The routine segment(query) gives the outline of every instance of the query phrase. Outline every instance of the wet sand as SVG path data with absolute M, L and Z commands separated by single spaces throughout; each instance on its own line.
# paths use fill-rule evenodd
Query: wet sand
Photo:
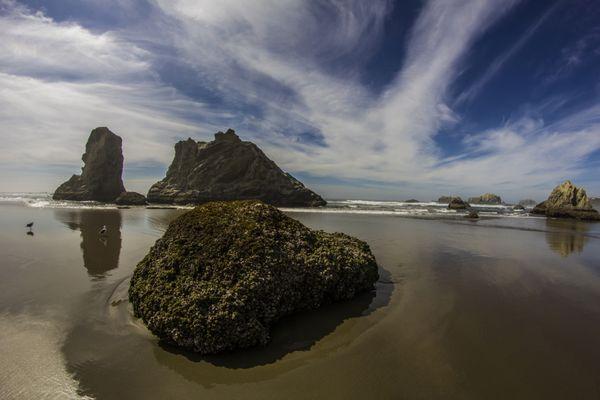
M 298 399 L 314 398 L 349 399 L 379 398 L 510 399 L 596 399 L 600 397 L 600 224 L 530 218 L 499 218 L 476 221 L 416 219 L 389 216 L 288 212 L 310 227 L 349 233 L 369 242 L 380 265 L 382 274 L 375 290 L 352 301 L 286 319 L 275 327 L 271 345 L 224 356 L 200 357 L 163 346 L 130 316 L 126 293 L 129 278 L 135 266 L 173 218 L 183 210 L 163 209 L 88 210 L 35 208 L 5 204 L 0 206 L 0 399 L 58 398 L 137 399 L 193 398 Z M 26 235 L 25 222 L 35 221 L 33 235 Z M 102 224 L 108 227 L 108 235 L 102 239 L 97 233 Z

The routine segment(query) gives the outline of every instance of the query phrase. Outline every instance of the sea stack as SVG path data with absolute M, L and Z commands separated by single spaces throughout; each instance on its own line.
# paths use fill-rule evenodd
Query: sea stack
M 92 130 L 86 145 L 85 152 L 82 157 L 84 164 L 81 175 L 73 175 L 70 179 L 59 186 L 54 193 L 53 199 L 57 200 L 92 201 L 112 202 L 125 190 L 122 180 L 123 163 L 122 144 L 122 139 L 105 127 L 100 127 Z
M 210 142 L 197 142 L 191 139 L 178 142 L 175 146 L 175 157 L 167 172 L 166 177 L 152 186 L 147 194 L 148 201 L 154 203 L 197 204 L 214 201 L 254 199 L 276 206 L 322 206 L 327 203 L 317 194 L 308 189 L 304 185 L 289 174 L 284 172 L 253 143 L 241 140 L 232 129 L 215 134 L 215 139 Z
M 465 210 L 469 208 L 470 208 L 470 204 L 464 201 L 459 197 L 453 197 L 450 201 L 448 205 L 448 209 L 459 210 Z
M 535 206 L 531 213 L 545 215 L 549 217 L 555 217 L 579 219 L 584 220 L 600 220 L 600 214 L 592 206 L 588 198 L 585 189 L 574 186 L 569 180 L 554 188 L 547 200 Z
M 265 344 L 269 341 L 271 325 L 284 316 L 305 310 L 315 309 L 327 303 L 351 299 L 362 292 L 372 290 L 378 278 L 378 267 L 367 243 L 344 234 L 311 230 L 274 207 L 258 201 L 208 202 L 180 216 L 171 223 L 162 238 L 157 241 L 143 260 L 136 266 L 129 289 L 129 297 L 135 316 L 139 317 L 157 337 L 166 343 L 204 354 L 212 354 Z
M 472 197 L 468 199 L 468 202 L 473 204 L 492 205 L 497 205 L 502 204 L 502 200 L 501 197 L 495 194 L 489 193 L 487 193 L 477 197 Z

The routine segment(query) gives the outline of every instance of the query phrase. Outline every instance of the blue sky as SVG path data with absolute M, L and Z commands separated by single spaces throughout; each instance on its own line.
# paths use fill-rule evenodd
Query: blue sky
M 427 199 L 450 193 L 468 196 L 492 191 L 510 200 L 529 197 L 541 199 L 559 182 L 567 178 L 586 187 L 591 194 L 600 195 L 600 3 L 593 0 L 545 1 L 523 0 L 354 1 L 326 0 L 309 2 L 277 0 L 237 1 L 155 0 L 0 0 L 0 115 L 3 149 L 0 153 L 0 191 L 49 191 L 81 167 L 80 157 L 90 129 L 105 125 L 124 138 L 126 188 L 143 192 L 163 175 L 172 158 L 174 141 L 189 137 L 207 141 L 215 131 L 234 128 L 243 139 L 254 141 L 282 167 L 328 198 L 402 199 L 412 197 Z

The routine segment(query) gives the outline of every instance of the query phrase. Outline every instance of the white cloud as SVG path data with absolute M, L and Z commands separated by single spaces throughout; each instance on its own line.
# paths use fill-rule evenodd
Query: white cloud
M 85 134 L 96 125 L 107 125 L 125 138 L 125 156 L 128 163 L 169 162 L 175 137 L 204 137 L 235 122 L 242 125 L 241 137 L 255 141 L 285 169 L 350 182 L 357 179 L 380 182 L 372 186 L 374 192 L 401 185 L 406 191 L 447 190 L 475 193 L 501 188 L 507 192 L 542 184 L 551 185 L 564 176 L 577 175 L 586 157 L 599 148 L 597 110 L 593 108 L 551 126 L 533 118 L 523 118 L 485 132 L 469 132 L 463 142 L 464 152 L 449 158 L 443 157 L 434 140 L 442 126 L 461 122 L 447 93 L 473 42 L 517 1 L 489 0 L 451 0 L 427 2 L 413 26 L 407 43 L 398 43 L 398 52 L 405 46 L 403 66 L 381 96 L 373 94 L 360 83 L 358 71 L 381 39 L 385 20 L 391 8 L 389 1 L 311 2 L 265 0 L 253 2 L 228 1 L 155 0 L 168 22 L 145 30 L 143 39 L 134 31 L 94 33 L 74 23 L 60 23 L 18 7 L 0 19 L 0 84 L 1 118 L 7 128 L 2 134 L 9 149 L 0 158 L 0 163 L 13 163 L 26 155 L 40 165 L 55 163 L 78 164 Z M 169 45 L 174 57 L 197 74 L 195 79 L 234 108 L 218 110 L 188 98 L 162 83 L 152 70 L 156 55 L 133 44 L 142 41 Z M 323 135 L 324 146 L 300 140 L 296 135 L 307 129 Z M 474 90 L 482 90 L 488 75 L 496 73 L 513 49 L 496 64 Z M 261 113 L 244 112 L 247 105 L 257 106 Z
M 120 40 L 113 33 L 94 34 L 74 23 L 57 23 L 39 12 L 33 13 L 24 7 L 13 4 L 4 15 L 0 16 L 0 71 L 7 73 L 55 79 L 62 78 L 103 81 L 130 80 L 148 71 L 149 53 L 133 45 Z

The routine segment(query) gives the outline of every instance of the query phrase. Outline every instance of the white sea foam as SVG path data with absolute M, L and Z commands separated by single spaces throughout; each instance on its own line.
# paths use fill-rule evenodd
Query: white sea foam
M 280 209 L 287 212 L 343 214 L 359 214 L 426 217 L 448 217 L 461 215 L 465 213 L 449 209 L 446 204 L 434 202 L 416 202 L 360 200 L 331 200 L 326 207 L 316 208 L 300 208 L 285 207 Z M 20 193 L 0 193 L 0 203 L 15 203 L 34 208 L 88 209 L 116 209 L 118 205 L 87 201 L 83 202 L 69 201 L 53 201 L 51 193 Z M 510 206 L 500 205 L 473 205 L 481 217 L 527 217 L 527 213 L 519 212 L 515 213 Z M 180 209 L 189 209 L 193 206 L 178 205 L 169 207 Z

